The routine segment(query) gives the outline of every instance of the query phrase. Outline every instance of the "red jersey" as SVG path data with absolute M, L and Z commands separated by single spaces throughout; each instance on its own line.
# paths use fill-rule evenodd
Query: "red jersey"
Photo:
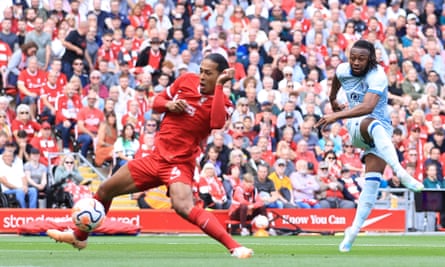
M 168 162 L 180 162 L 193 161 L 200 153 L 200 144 L 209 136 L 211 129 L 219 129 L 223 127 L 228 115 L 232 113 L 233 107 L 230 101 L 222 92 L 222 90 L 215 90 L 215 95 L 204 95 L 200 93 L 200 77 L 196 74 L 186 73 L 182 75 L 166 90 L 157 95 L 154 100 L 153 110 L 156 112 L 166 112 L 158 134 L 156 134 L 155 146 L 161 156 Z M 167 111 L 165 107 L 166 102 L 175 99 L 182 99 L 188 102 L 188 106 L 185 112 L 178 114 Z
M 2 41 L 0 41 L 0 67 L 6 67 L 12 54 L 11 50 L 8 44 Z
M 147 20 L 142 16 L 130 15 L 129 18 L 130 24 L 136 28 L 141 27 L 143 27 L 145 29 L 147 24 Z
M 210 194 L 214 202 L 222 203 L 226 201 L 227 199 L 223 184 L 219 178 L 214 176 L 212 177 L 201 177 L 199 178 L 198 189 L 201 194 L 206 194 L 206 193 Z
M 26 25 L 26 32 L 28 33 L 34 30 L 35 28 L 35 27 L 31 22 L 27 22 Z
M 332 189 L 328 187 L 326 191 L 326 197 L 336 197 L 341 199 L 345 199 L 344 198 L 343 194 L 341 190 L 332 190 Z M 326 184 L 328 184 L 332 182 L 336 182 L 338 181 L 334 178 L 332 179 L 328 176 L 326 177 L 319 177 L 320 181 Z
M 127 125 L 125 124 L 130 123 L 134 126 L 135 130 L 136 133 L 140 133 L 142 127 L 144 122 L 144 119 L 143 114 L 139 113 L 136 117 L 130 114 L 131 113 L 125 113 L 127 114 L 123 115 L 122 120 L 121 118 L 122 125 Z
M 117 53 L 114 52 L 112 48 L 106 49 L 107 48 L 103 47 L 104 46 L 100 47 L 97 53 L 98 60 L 96 61 L 104 60 L 108 62 L 113 61 L 117 59 Z
M 138 113 L 143 115 L 144 114 L 152 108 L 152 106 L 150 103 L 148 98 L 147 97 L 139 98 L 135 96 L 134 100 L 138 101 L 139 107 Z M 127 111 L 129 111 L 129 107 L 130 107 L 131 100 L 130 100 L 128 101 L 127 102 Z
M 40 91 L 46 80 L 46 75 L 44 71 L 38 70 L 34 73 L 30 73 L 27 69 L 23 69 L 20 73 L 18 77 L 18 83 L 23 83 L 24 85 L 30 92 L 35 93 L 38 95 L 40 94 Z M 22 98 L 25 96 L 21 91 L 20 97 Z
M 136 153 L 134 157 L 135 159 L 144 157 L 148 156 L 152 154 L 154 150 L 154 147 L 147 147 L 149 146 L 145 144 L 141 144 L 140 147 Z
M 74 94 L 72 98 L 71 99 L 66 95 L 62 95 L 57 99 L 56 106 L 57 113 L 56 114 L 56 124 L 58 124 L 66 120 L 75 121 L 77 121 L 77 117 L 78 113 L 82 106 L 80 98 L 77 94 Z
M 132 49 L 135 49 L 131 51 L 127 51 L 125 48 L 121 48 L 120 51 L 122 55 L 122 59 L 127 62 L 130 69 L 134 68 L 136 65 L 138 55 L 137 51 L 139 47 L 135 48 Z M 134 47 L 134 44 L 133 45 Z
M 245 184 L 241 183 L 239 185 L 234 188 L 232 203 L 229 209 L 229 216 L 240 207 L 241 204 L 247 205 L 254 204 L 254 208 L 259 208 L 264 205 L 264 203 L 261 199 L 256 189 L 255 188 L 250 192 L 249 192 L 244 189 L 244 185 Z
M 59 152 L 57 141 L 53 138 L 48 138 L 48 139 L 41 137 L 35 136 L 31 141 L 32 146 L 40 151 L 40 158 L 39 162 L 46 166 L 50 165 L 49 164 L 49 159 L 48 157 L 49 153 L 54 153 Z M 57 165 L 58 157 L 53 157 L 51 161 L 52 166 L 53 165 Z
M 62 87 L 58 86 L 60 84 L 50 85 L 47 81 L 41 89 L 40 94 L 41 97 L 46 97 L 49 103 L 54 107 L 56 107 L 56 103 L 57 99 L 61 94 L 62 96 Z M 43 101 L 39 101 L 39 109 L 41 113 L 44 109 L 44 105 Z M 39 100 L 41 99 L 40 97 Z
M 143 8 L 142 13 L 145 16 L 143 17 L 149 18 L 152 13 L 153 15 L 153 9 L 151 5 L 147 3 L 146 3 Z
M 297 22 L 301 23 L 301 30 L 305 35 L 308 32 L 312 25 L 311 20 L 305 18 L 299 21 L 298 21 L 295 19 L 290 19 L 292 29 Z
M 58 86 L 61 88 L 65 88 L 64 87 L 67 83 L 67 78 L 65 74 L 63 73 L 59 73 L 59 75 L 57 79 Z
M 116 58 L 123 45 L 122 39 L 120 40 L 113 40 L 111 44 L 111 49 L 116 56 Z
M 150 53 L 148 64 L 149 65 L 155 70 L 159 70 L 161 66 L 160 67 L 160 63 L 162 59 L 162 55 L 160 51 L 159 51 L 155 53 L 150 49 L 148 53 Z
M 96 108 L 84 107 L 79 111 L 78 116 L 78 121 L 83 121 L 84 123 L 84 127 L 88 130 L 93 133 L 97 133 L 101 122 L 104 121 L 104 115 L 102 111 Z
M 11 129 L 13 133 L 16 131 L 24 130 L 27 134 L 27 142 L 29 143 L 36 133 L 41 129 L 41 125 L 35 121 L 31 120 L 29 120 L 25 123 L 24 123 L 21 121 L 17 120 L 13 120 L 12 122 Z
M 351 158 L 351 156 L 348 156 L 344 153 L 343 152 L 338 158 L 341 162 L 343 166 L 348 164 L 356 168 L 362 168 L 362 166 L 363 166 L 359 155 L 357 154 L 353 154 Z
M 318 170 L 318 162 L 315 156 L 314 152 L 310 151 L 305 151 L 307 152 L 298 153 L 297 151 L 295 161 L 296 162 L 299 160 L 305 160 L 305 161 L 313 163 L 314 167 L 314 170 Z

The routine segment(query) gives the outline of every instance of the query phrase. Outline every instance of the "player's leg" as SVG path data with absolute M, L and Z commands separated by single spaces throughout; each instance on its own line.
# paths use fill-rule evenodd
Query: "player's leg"
M 199 227 L 208 235 L 223 244 L 228 249 L 229 249 L 233 256 L 240 258 L 245 258 L 250 257 L 253 253 L 253 251 L 242 246 L 231 237 L 213 214 L 205 210 L 194 205 L 192 189 L 190 185 L 179 181 L 170 184 L 169 189 L 173 209 L 181 216 Z
M 378 120 L 371 118 L 364 118 L 360 125 L 360 132 L 362 136 L 368 144 L 374 144 L 380 157 L 394 170 L 396 174 L 400 179 L 403 185 L 409 189 L 413 191 L 421 191 L 423 188 L 423 184 L 413 178 L 401 165 L 399 161 L 393 144 L 391 138 L 383 126 Z
M 365 158 L 366 170 L 365 179 L 365 183 L 361 192 L 354 220 L 351 227 L 348 227 L 345 231 L 345 236 L 339 247 L 340 252 L 349 252 L 355 239 L 359 232 L 365 221 L 369 215 L 376 201 L 381 178 L 385 166 L 385 162 L 374 154 L 368 154 Z
M 119 169 L 114 175 L 101 184 L 99 188 L 94 197 L 96 199 L 103 204 L 106 214 L 110 207 L 113 197 L 120 195 L 140 191 L 135 184 L 130 172 L 128 168 L 128 163 Z M 47 231 L 48 236 L 57 241 L 72 244 L 76 248 L 82 249 L 86 247 L 88 235 L 89 233 L 76 228 L 73 232 L 64 232 L 52 229 Z

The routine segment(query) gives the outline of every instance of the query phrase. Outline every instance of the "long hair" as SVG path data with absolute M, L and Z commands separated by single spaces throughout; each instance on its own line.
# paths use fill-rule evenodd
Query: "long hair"
M 221 73 L 226 69 L 230 67 L 229 66 L 228 62 L 221 54 L 217 53 L 212 53 L 208 55 L 203 59 L 207 59 L 212 61 L 216 63 L 217 65 L 217 70 L 220 74 Z
M 374 45 L 371 43 L 365 40 L 358 40 L 353 44 L 352 48 L 360 48 L 365 49 L 369 51 L 369 57 L 368 64 L 365 70 L 365 73 L 377 67 L 378 63 L 376 58 L 376 54 Z

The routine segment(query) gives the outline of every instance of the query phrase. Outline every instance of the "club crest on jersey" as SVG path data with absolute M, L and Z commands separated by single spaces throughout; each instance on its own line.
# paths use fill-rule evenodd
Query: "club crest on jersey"
M 201 106 L 208 98 L 203 96 L 203 97 L 200 98 L 199 103 Z
M 185 110 L 190 116 L 194 116 L 195 112 L 196 112 L 196 108 L 190 105 L 187 105 L 187 106 Z

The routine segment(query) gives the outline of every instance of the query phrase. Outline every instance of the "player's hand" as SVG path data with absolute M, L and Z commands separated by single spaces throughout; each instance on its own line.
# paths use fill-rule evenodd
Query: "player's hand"
M 171 112 L 176 113 L 181 113 L 185 111 L 188 106 L 187 102 L 185 100 L 181 99 L 173 101 L 169 101 L 166 105 L 167 109 Z
M 325 126 L 333 123 L 337 121 L 338 119 L 335 113 L 331 113 L 333 114 L 327 114 L 322 117 L 316 124 L 315 126 L 316 128 Z
M 223 85 L 228 81 L 234 78 L 235 73 L 235 69 L 233 68 L 227 68 L 220 74 L 217 80 L 217 84 Z
M 343 104 L 339 104 L 337 100 L 333 100 L 331 101 L 330 101 L 332 109 L 335 112 L 342 111 L 346 106 Z

